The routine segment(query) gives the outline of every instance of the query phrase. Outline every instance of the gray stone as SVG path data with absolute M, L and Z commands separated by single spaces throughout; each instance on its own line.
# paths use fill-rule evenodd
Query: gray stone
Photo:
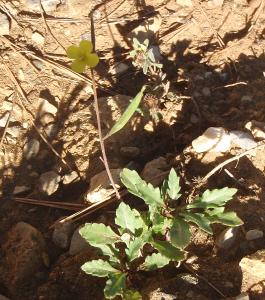
M 265 281 L 265 249 L 263 249 L 241 259 L 239 265 L 241 269 L 242 273 L 242 283 L 241 290 L 242 292 L 246 292 L 253 287 L 258 284 Z
M 51 12 L 56 10 L 58 5 L 62 3 L 62 1 L 58 0 L 42 0 L 41 2 L 43 7 L 46 13 L 47 12 Z M 32 11 L 36 11 L 41 12 L 41 9 L 39 4 L 39 0 L 26 0 L 26 5 L 28 9 Z
M 228 249 L 232 247 L 235 242 L 237 238 L 238 232 L 238 227 L 230 227 L 232 228 L 227 228 L 221 232 L 215 241 L 216 246 L 222 249 Z
M 14 195 L 16 195 L 30 191 L 30 187 L 26 186 L 16 186 L 13 192 Z
M 0 35 L 9 35 L 10 27 L 10 23 L 7 15 L 1 12 L 0 13 Z
M 127 64 L 121 62 L 118 62 L 114 63 L 114 65 L 112 65 L 109 71 L 110 74 L 114 75 L 121 74 L 127 71 L 129 67 Z
M 6 126 L 10 113 L 11 112 L 6 112 L 1 116 L 0 121 L 0 127 L 4 128 Z
M 234 145 L 242 149 L 247 150 L 253 148 L 257 146 L 257 142 L 255 142 L 252 136 L 248 133 L 241 131 L 231 131 L 230 134 L 231 140 Z
M 76 171 L 72 171 L 72 172 L 63 176 L 63 184 L 67 185 L 68 184 L 73 183 L 71 182 L 77 181 L 77 180 L 79 177 L 78 173 Z
M 39 179 L 39 190 L 43 193 L 47 195 L 50 195 L 56 192 L 59 186 L 59 184 L 61 180 L 61 176 L 57 173 L 53 171 L 51 171 L 41 174 L 40 178 Z
M 57 111 L 58 111 L 57 107 L 56 107 L 48 101 L 46 99 L 40 98 L 39 99 L 39 105 L 38 110 L 40 111 L 38 111 L 41 117 L 43 114 L 47 114 L 56 115 Z
M 26 159 L 29 160 L 37 156 L 39 152 L 40 146 L 40 142 L 36 139 L 31 139 L 24 145 L 23 152 Z
M 205 86 L 202 90 L 202 94 L 207 97 L 211 96 L 211 92 L 210 88 L 206 87 Z
M 71 255 L 75 255 L 81 252 L 82 251 L 90 248 L 89 244 L 86 242 L 84 238 L 80 235 L 79 231 L 81 227 L 80 227 L 76 229 L 72 237 L 69 250 L 69 254 Z
M 39 70 L 42 70 L 45 66 L 44 62 L 41 61 L 37 59 L 34 59 L 32 62 L 35 67 Z
M 246 239 L 249 241 L 261 238 L 264 236 L 263 231 L 255 229 L 251 230 L 250 230 L 246 232 Z
M 137 147 L 121 147 L 120 152 L 122 156 L 129 158 L 133 158 L 137 157 L 140 153 L 140 149 Z
M 74 226 L 72 222 L 68 222 L 60 223 L 59 221 L 55 223 L 55 227 L 53 232 L 52 239 L 54 244 L 63 249 L 67 249 L 69 247 L 71 236 L 74 230 Z
M 44 270 L 49 264 L 49 258 L 46 249 L 45 241 L 41 233 L 35 228 L 29 224 L 23 222 L 19 222 L 10 229 L 7 234 L 6 241 L 1 248 L 0 271 L 0 280 L 10 292 L 11 296 L 17 296 L 17 289 L 32 282 L 32 278 L 36 273 Z
M 241 102 L 245 103 L 249 103 L 253 102 L 253 100 L 252 96 L 246 95 L 244 95 L 243 97 L 242 95 Z
M 90 188 L 86 196 L 86 201 L 90 202 L 91 203 L 95 203 L 108 198 L 113 192 L 113 188 L 110 183 L 109 178 L 106 171 L 105 170 L 92 177 L 90 181 Z M 115 184 L 117 188 L 119 188 L 121 184 L 120 179 L 120 175 L 121 169 L 110 169 Z

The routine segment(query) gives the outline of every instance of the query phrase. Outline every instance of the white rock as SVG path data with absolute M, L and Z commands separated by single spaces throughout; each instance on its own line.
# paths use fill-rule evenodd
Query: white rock
M 50 12 L 55 11 L 57 7 L 62 1 L 58 0 L 42 0 L 42 5 L 45 11 L 46 12 Z M 36 11 L 40 12 L 41 10 L 39 4 L 39 0 L 25 0 L 27 8 L 32 11 Z
M 60 223 L 59 221 L 55 223 L 55 227 L 53 232 L 52 239 L 54 244 L 63 249 L 67 249 L 69 247 L 71 236 L 74 230 L 74 226 L 72 222 L 68 222 Z
M 47 195 L 50 195 L 56 192 L 59 186 L 59 184 L 61 180 L 61 176 L 57 173 L 53 171 L 51 171 L 41 174 L 40 178 L 39 179 L 39 190 L 43 193 Z
M 251 230 L 250 230 L 246 232 L 246 239 L 250 241 L 253 240 L 257 239 L 262 238 L 264 234 L 263 235 L 263 231 L 255 229 Z
M 18 71 L 18 77 L 19 81 L 23 82 L 24 80 L 25 82 L 25 76 L 23 71 L 24 70 L 20 68 Z
M 255 253 L 245 257 L 240 261 L 239 265 L 241 269 L 242 273 L 242 281 L 241 290 L 242 292 L 246 292 L 253 287 L 259 283 L 264 282 L 265 278 L 265 249 L 255 252 Z
M 242 149 L 247 150 L 253 148 L 257 146 L 257 142 L 255 142 L 252 136 L 248 133 L 241 131 L 231 131 L 230 134 L 232 144 Z
M 13 192 L 14 196 L 15 195 L 27 192 L 30 190 L 30 187 L 26 186 L 16 186 Z
M 178 0 L 176 1 L 178 5 L 183 6 L 192 7 L 193 5 L 192 0 Z
M 0 13 L 0 35 L 9 35 L 10 27 L 10 23 L 8 18 L 7 15 L 1 12 Z
M 39 99 L 39 114 L 42 115 L 46 113 L 54 115 L 56 115 L 57 111 L 58 111 L 57 107 L 56 107 L 52 104 L 47 101 L 46 99 L 40 98 Z
M 146 181 L 156 186 L 160 184 L 165 178 L 168 174 L 168 170 L 171 168 L 164 157 L 159 157 L 149 162 L 145 165 L 143 170 L 141 173 L 141 177 Z
M 243 293 L 235 297 L 235 300 L 249 300 L 250 299 L 248 294 L 247 293 Z
M 42 70 L 45 66 L 44 62 L 41 61 L 37 59 L 34 59 L 32 62 L 35 67 L 39 70 Z
M 43 45 L 45 40 L 44 36 L 38 32 L 36 30 L 34 33 L 33 31 L 32 37 L 32 41 L 39 45 Z
M 221 232 L 215 241 L 215 243 L 219 248 L 224 249 L 228 249 L 233 245 L 236 240 L 238 232 L 238 227 L 230 227 L 232 228 L 227 228 Z
M 71 182 L 77 181 L 77 180 L 79 177 L 78 173 L 76 171 L 72 171 L 72 172 L 63 176 L 63 184 L 67 185 L 68 184 L 73 183 Z
M 23 152 L 26 159 L 29 160 L 37 156 L 39 152 L 40 146 L 40 142 L 36 139 L 31 139 L 24 145 Z
M 90 188 L 87 195 L 86 196 L 86 201 L 93 203 L 95 203 L 102 200 L 107 198 L 113 193 L 113 189 L 110 183 L 109 178 L 106 171 L 104 170 L 98 174 L 93 177 L 90 181 Z M 120 175 L 121 169 L 110 169 L 115 184 L 117 188 L 119 188 L 121 183 L 120 182 Z
M 4 128 L 6 126 L 10 113 L 11 112 L 6 112 L 1 116 L 0 121 L 0 127 Z
M 203 134 L 197 138 L 192 142 L 192 145 L 195 151 L 198 153 L 210 151 L 211 152 L 226 152 L 230 149 L 231 145 L 231 138 L 230 136 L 224 128 L 220 127 L 209 127 Z
M 81 227 L 80 227 L 76 229 L 72 237 L 69 250 L 69 254 L 71 255 L 75 255 L 86 249 L 89 249 L 90 246 L 89 245 L 85 240 L 80 234 L 79 231 Z
M 129 67 L 127 64 L 121 62 L 118 62 L 114 63 L 114 65 L 112 65 L 109 71 L 110 74 L 114 75 L 121 74 L 127 71 Z

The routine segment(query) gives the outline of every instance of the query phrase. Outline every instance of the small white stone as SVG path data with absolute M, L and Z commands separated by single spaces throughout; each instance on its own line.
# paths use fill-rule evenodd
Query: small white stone
M 25 81 L 25 76 L 23 70 L 20 68 L 18 71 L 18 78 L 21 82 Z
M 247 293 L 243 293 L 235 297 L 235 300 L 249 300 L 250 299 L 248 294 Z
M 7 15 L 1 12 L 0 13 L 0 35 L 9 35 L 10 27 L 10 23 L 8 18 Z
M 63 180 L 63 184 L 67 185 L 68 184 L 69 184 L 77 180 L 79 177 L 78 173 L 76 171 L 72 171 L 71 173 L 64 175 Z
M 36 30 L 34 33 L 33 31 L 32 37 L 32 41 L 39 45 L 43 45 L 45 40 L 44 36 L 38 32 Z
M 234 243 L 237 237 L 238 231 L 238 227 L 232 227 L 224 230 L 220 233 L 215 242 L 218 247 L 223 249 L 227 249 L 231 247 Z
M 230 136 L 224 128 L 220 127 L 209 127 L 203 134 L 197 138 L 192 142 L 192 145 L 194 149 L 197 153 L 208 152 L 206 151 L 215 152 L 226 152 L 230 149 L 231 145 L 231 138 Z
M 129 67 L 127 64 L 121 62 L 118 62 L 114 63 L 114 65 L 112 65 L 109 71 L 110 74 L 114 75 L 121 74 L 127 71 Z
M 1 116 L 0 121 L 0 127 L 4 128 L 6 126 L 10 113 L 11 112 L 6 112 Z
M 249 241 L 257 239 L 262 238 L 264 234 L 263 235 L 263 231 L 255 229 L 251 230 L 250 230 L 246 232 L 246 239 Z
M 40 146 L 40 142 L 36 139 L 31 139 L 24 145 L 23 152 L 26 159 L 29 160 L 35 157 L 36 157 L 39 152 Z
M 234 145 L 241 148 L 242 149 L 247 150 L 253 148 L 257 146 L 257 142 L 255 142 L 252 136 L 248 133 L 241 131 L 231 131 L 230 134 L 231 140 Z
M 41 61 L 37 59 L 34 59 L 32 62 L 35 67 L 39 70 L 42 70 L 44 68 L 45 64 Z
M 61 176 L 57 173 L 53 171 L 51 171 L 41 174 L 39 181 L 39 190 L 43 193 L 49 195 L 50 195 L 56 192 L 59 186 L 59 184 L 61 180 Z
M 39 99 L 39 114 L 42 115 L 46 113 L 53 114 L 51 115 L 56 115 L 57 111 L 58 111 L 57 107 L 56 107 L 50 103 L 46 99 L 40 98 Z

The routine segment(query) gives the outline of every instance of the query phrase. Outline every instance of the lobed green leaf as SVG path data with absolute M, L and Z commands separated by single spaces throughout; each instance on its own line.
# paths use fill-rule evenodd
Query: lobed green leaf
M 104 294 L 107 299 L 111 299 L 117 296 L 122 296 L 124 291 L 126 288 L 126 274 L 122 273 L 118 274 L 111 274 L 109 275 L 109 279 L 107 280 L 106 285 L 104 290 Z
M 181 188 L 180 187 L 180 183 L 179 185 L 180 179 L 173 168 L 172 168 L 169 174 L 168 179 L 168 186 L 167 193 L 172 200 L 177 200 L 182 195 L 180 194 L 179 193 Z
M 114 268 L 107 262 L 101 259 L 97 259 L 99 260 L 94 260 L 87 262 L 81 266 L 81 269 L 87 274 L 88 274 L 99 277 L 106 277 L 110 275 L 111 274 L 115 274 L 120 273 L 120 271 Z
M 183 249 L 189 244 L 191 238 L 190 227 L 188 223 L 184 220 L 181 218 L 174 218 L 172 226 L 169 232 L 170 238 L 171 244 L 178 248 Z
M 159 268 L 161 268 L 168 264 L 169 264 L 170 260 L 168 257 L 164 256 L 160 253 L 154 253 L 151 255 L 146 257 L 145 262 L 141 265 L 141 269 L 147 271 L 151 271 L 155 270 Z

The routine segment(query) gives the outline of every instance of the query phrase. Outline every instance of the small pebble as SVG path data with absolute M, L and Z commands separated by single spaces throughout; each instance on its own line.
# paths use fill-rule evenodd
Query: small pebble
M 24 145 L 23 152 L 26 159 L 29 160 L 37 156 L 39 152 L 40 146 L 40 142 L 36 139 L 31 139 Z
M 61 176 L 57 173 L 53 171 L 51 171 L 41 174 L 41 175 L 39 179 L 39 190 L 43 193 L 47 195 L 50 195 L 56 192 L 59 187 L 59 184 L 61 180 Z
M 76 229 L 72 237 L 69 250 L 69 254 L 73 256 L 90 247 L 88 243 L 85 240 L 80 234 L 79 231 L 81 227 L 80 227 Z
M 248 294 L 247 293 L 243 293 L 235 297 L 235 300 L 249 300 L 250 299 Z
M 45 99 L 41 98 L 39 98 L 39 113 L 41 117 L 42 115 L 47 114 L 56 115 L 56 114 L 58 110 L 56 106 L 55 106 Z
M 264 234 L 263 235 L 263 231 L 255 229 L 251 230 L 250 230 L 246 232 L 246 239 L 249 241 L 257 239 L 262 238 Z
M 71 236 L 74 230 L 74 226 L 73 223 L 69 222 L 60 223 L 58 220 L 55 224 L 55 226 L 52 237 L 53 243 L 59 247 L 63 249 L 67 249 L 69 247 Z
M 224 249 L 228 249 L 233 245 L 236 240 L 238 233 L 238 227 L 230 227 L 232 228 L 227 228 L 220 233 L 215 242 L 218 247 Z
M 245 95 L 241 97 L 241 102 L 246 103 L 252 103 L 253 102 L 253 98 L 252 97 L 248 95 Z
M 67 185 L 68 184 L 69 184 L 77 180 L 79 177 L 78 173 L 76 171 L 72 171 L 71 173 L 64 175 L 63 180 L 63 184 Z
M 206 87 L 205 86 L 202 90 L 202 94 L 206 97 L 210 96 L 211 95 L 211 91 L 210 88 Z
M 6 126 L 10 113 L 11 112 L 6 112 L 1 116 L 0 121 L 0 127 L 4 128 Z
M 5 35 L 9 35 L 10 28 L 10 24 L 9 19 L 7 15 L 1 12 L 0 13 L 0 36 Z
M 33 31 L 32 37 L 32 41 L 37 44 L 39 45 L 43 45 L 45 40 L 44 36 L 38 32 L 36 30 L 34 33 Z
M 14 195 L 16 195 L 27 192 L 30 190 L 30 187 L 26 186 L 16 186 L 13 192 Z
M 137 157 L 140 153 L 140 149 L 137 147 L 121 147 L 120 152 L 122 156 L 129 158 L 133 158 Z
M 35 67 L 39 70 L 42 70 L 44 68 L 45 64 L 41 61 L 37 59 L 34 59 L 32 62 Z

